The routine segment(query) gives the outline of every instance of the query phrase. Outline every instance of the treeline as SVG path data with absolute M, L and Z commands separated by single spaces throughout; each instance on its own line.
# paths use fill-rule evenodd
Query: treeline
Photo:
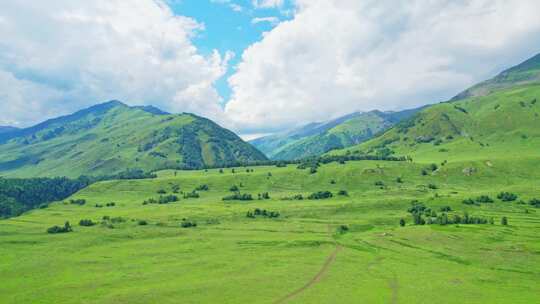
M 43 208 L 47 207 L 48 203 L 65 199 L 75 193 L 93 183 L 100 181 L 116 179 L 132 179 L 155 178 L 155 174 L 145 172 L 138 169 L 130 169 L 115 175 L 101 176 L 94 177 L 84 176 L 74 179 L 64 177 L 46 178 L 4 178 L 0 177 L 0 218 L 7 218 L 17 216 L 24 212 L 38 207 Z
M 410 158 L 401 156 L 362 155 L 332 155 L 330 156 L 324 156 L 314 157 L 292 160 L 276 160 L 254 161 L 246 162 L 234 161 L 224 164 L 209 166 L 210 165 L 202 166 L 179 165 L 172 167 L 168 166 L 160 168 L 156 171 L 169 169 L 174 170 L 193 170 L 212 169 L 255 166 L 272 166 L 283 167 L 287 165 L 304 165 L 306 168 L 311 166 L 312 163 L 327 164 L 333 162 L 345 163 L 347 161 L 375 160 L 380 161 L 410 161 Z

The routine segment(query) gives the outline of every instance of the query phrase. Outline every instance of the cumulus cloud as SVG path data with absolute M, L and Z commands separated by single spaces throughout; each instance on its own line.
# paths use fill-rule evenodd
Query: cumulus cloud
M 284 0 L 253 0 L 252 3 L 252 5 L 256 8 L 280 8 L 283 6 L 284 2 Z
M 440 0 L 430 1 L 416 0 L 412 1 L 350 0 L 335 1 L 317 0 L 296 0 L 296 14 L 292 20 L 282 22 L 264 35 L 263 39 L 245 50 L 236 71 L 228 80 L 232 90 L 232 96 L 225 109 L 226 115 L 234 121 L 237 129 L 254 132 L 283 128 L 315 120 L 322 120 L 359 110 L 365 111 L 373 109 L 390 110 L 407 108 L 444 100 L 470 85 L 491 76 L 496 72 L 531 56 L 539 51 L 540 23 L 537 13 L 540 9 L 540 2 L 533 0 L 481 0 L 459 1 Z
M 233 54 L 221 54 L 216 51 L 208 56 L 201 55 L 191 41 L 204 26 L 192 19 L 174 15 L 165 3 L 157 0 L 124 1 L 118 0 L 74 1 L 64 0 L 45 1 L 10 1 L 3 3 L 0 12 L 0 94 L 0 124 L 31 124 L 52 116 L 71 112 L 84 106 L 111 99 L 118 99 L 134 104 L 153 104 L 170 111 L 189 111 L 216 118 L 222 117 L 221 98 L 212 84 L 226 72 L 228 61 Z
M 273 25 L 275 25 L 279 23 L 279 18 L 275 17 L 254 17 L 251 22 L 252 24 L 256 24 L 264 22 L 267 22 Z

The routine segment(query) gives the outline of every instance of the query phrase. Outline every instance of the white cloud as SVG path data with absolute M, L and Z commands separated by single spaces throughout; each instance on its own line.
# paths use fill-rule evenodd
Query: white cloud
M 345 0 L 339 1 L 313 0 L 297 0 L 296 14 L 292 20 L 282 22 L 269 32 L 262 39 L 245 50 L 235 73 L 228 79 L 233 92 L 230 102 L 226 106 L 226 115 L 234 121 L 236 128 L 244 131 L 263 132 L 272 128 L 281 128 L 305 122 L 324 119 L 358 110 L 380 109 L 384 110 L 408 108 L 449 98 L 468 86 L 537 53 L 540 45 L 540 19 L 536 16 L 540 8 L 540 2 L 533 0 L 480 0 L 460 1 L 438 0 L 428 2 L 421 0 L 403 2 L 374 0 L 370 1 Z
M 256 17 L 251 20 L 251 21 L 252 24 L 256 24 L 264 22 L 267 22 L 271 24 L 272 25 L 277 25 L 280 21 L 280 19 L 276 17 Z
M 204 26 L 189 18 L 174 15 L 166 4 L 157 0 L 126 1 L 120 0 L 77 1 L 61 0 L 46 1 L 10 1 L 3 3 L 0 12 L 0 102 L 0 124 L 27 124 L 36 122 L 48 117 L 71 112 L 84 106 L 111 99 L 118 99 L 131 103 L 153 104 L 171 111 L 190 111 L 216 118 L 221 117 L 220 97 L 213 86 L 214 82 L 224 74 L 230 54 L 221 55 L 217 51 L 209 56 L 202 56 L 191 41 Z
M 256 8 L 280 8 L 283 6 L 284 2 L 284 0 L 253 0 L 252 3 L 252 5 Z

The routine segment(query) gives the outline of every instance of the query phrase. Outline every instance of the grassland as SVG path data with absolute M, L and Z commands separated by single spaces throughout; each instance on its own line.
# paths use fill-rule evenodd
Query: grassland
M 0 221 L 0 303 L 432 303 L 533 303 L 539 301 L 540 257 L 540 210 L 525 204 L 498 201 L 478 206 L 461 204 L 463 199 L 484 195 L 495 197 L 501 190 L 516 193 L 523 202 L 540 197 L 539 176 L 540 159 L 531 156 L 518 159 L 451 161 L 425 176 L 420 173 L 430 163 L 363 161 L 324 165 L 314 174 L 293 167 L 253 167 L 253 173 L 243 168 L 209 171 L 160 171 L 157 179 L 99 182 L 77 193 L 73 198 L 88 200 L 83 206 L 58 202 L 45 209 L 34 210 L 20 217 Z M 460 214 L 465 211 L 472 215 L 495 218 L 495 225 L 412 225 L 407 209 L 414 198 L 436 210 L 447 205 Z M 181 199 L 176 203 L 141 205 L 144 200 L 158 197 L 157 191 L 162 189 L 168 192 L 176 185 L 188 193 L 201 184 L 209 185 L 209 191 L 201 191 L 198 199 Z M 269 192 L 271 200 L 221 201 L 232 185 L 238 185 L 243 194 Z M 297 194 L 307 195 L 318 190 L 347 190 L 350 196 L 338 196 L 325 200 L 281 200 Z M 114 225 L 114 229 L 103 226 L 83 227 L 76 225 L 81 219 L 101 220 L 103 216 L 122 217 L 128 221 Z M 67 220 L 75 226 L 72 233 L 50 235 L 44 232 L 48 227 L 62 224 Z M 257 208 L 280 212 L 280 218 L 247 218 L 246 213 Z M 183 219 L 196 222 L 196 228 L 180 228 Z M 115 201 L 116 207 L 95 208 L 95 204 L 103 204 Z M 509 226 L 501 226 L 500 218 L 508 216 Z M 407 226 L 399 227 L 399 218 L 406 218 Z M 344 224 L 350 229 L 342 234 L 338 228 Z M 148 225 L 140 226 L 137 220 L 147 220 Z M 428 184 L 435 184 L 438 189 L 429 189 Z M 400 176 L 404 183 L 395 182 Z

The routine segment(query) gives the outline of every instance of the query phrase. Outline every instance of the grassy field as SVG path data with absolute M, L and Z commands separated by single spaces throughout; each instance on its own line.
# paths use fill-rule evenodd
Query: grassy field
M 58 202 L 45 209 L 34 210 L 20 217 L 0 221 L 0 303 L 439 303 L 534 303 L 540 300 L 540 239 L 536 233 L 540 227 L 540 209 L 516 202 L 496 202 L 479 206 L 462 204 L 463 199 L 486 195 L 495 198 L 501 190 L 515 193 L 525 202 L 540 197 L 539 177 L 540 159 L 532 157 L 516 161 L 502 160 L 454 161 L 422 175 L 427 163 L 363 161 L 324 165 L 314 174 L 293 167 L 253 167 L 254 172 L 246 172 L 246 168 L 206 171 L 160 171 L 157 179 L 100 182 L 85 189 L 73 196 L 88 201 L 82 206 Z M 419 200 L 438 212 L 440 207 L 449 205 L 456 213 L 495 218 L 495 225 L 436 225 L 414 226 L 407 210 L 413 199 Z M 158 191 L 163 189 L 170 194 L 175 185 L 188 193 L 201 184 L 209 185 L 209 191 L 200 191 L 200 198 L 183 199 L 167 204 L 141 204 L 145 200 L 159 197 Z M 76 224 L 82 219 L 101 221 L 103 216 L 122 217 L 127 221 L 107 226 L 80 227 Z M 318 190 L 331 190 L 336 196 L 325 200 L 282 200 L 297 194 L 307 195 Z M 254 194 L 254 201 L 221 201 L 232 185 L 240 186 L 240 192 Z M 279 218 L 247 218 L 246 213 L 257 208 L 280 212 Z M 52 225 L 62 225 L 66 220 L 72 223 L 74 232 L 64 234 L 48 234 L 44 231 Z M 196 228 L 180 228 L 183 218 L 198 223 Z M 271 200 L 257 200 L 257 193 L 269 192 Z M 116 207 L 95 208 L 95 204 L 104 204 L 115 201 Z M 509 226 L 501 226 L 500 218 L 508 216 Z M 399 227 L 399 218 L 406 218 L 407 226 Z M 337 196 L 338 190 L 348 190 L 348 196 Z M 349 231 L 339 231 L 340 225 L 346 225 Z M 138 220 L 146 220 L 148 225 L 139 225 Z M 395 182 L 399 176 L 404 183 Z

